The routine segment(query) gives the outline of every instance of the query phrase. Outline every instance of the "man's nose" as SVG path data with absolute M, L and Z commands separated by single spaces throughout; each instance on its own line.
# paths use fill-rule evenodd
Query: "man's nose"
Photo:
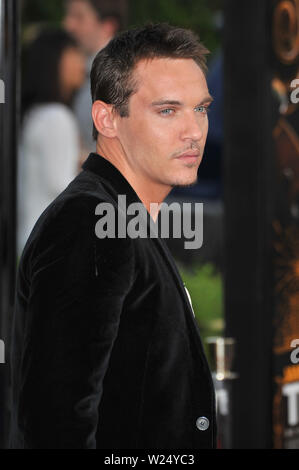
M 193 141 L 199 141 L 202 139 L 203 135 L 203 127 L 204 123 L 202 121 L 199 116 L 195 115 L 195 113 L 191 113 L 194 115 L 189 115 L 185 117 L 184 124 L 185 124 L 181 134 L 181 139 L 185 140 L 189 139 Z

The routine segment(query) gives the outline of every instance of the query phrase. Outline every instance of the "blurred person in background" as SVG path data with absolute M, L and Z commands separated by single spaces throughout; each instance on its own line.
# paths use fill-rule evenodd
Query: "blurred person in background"
M 78 173 L 80 150 L 80 136 L 76 120 L 69 106 L 75 93 L 83 83 L 84 77 L 84 58 L 75 40 L 66 31 L 48 31 L 40 32 L 38 37 L 30 44 L 25 54 L 24 71 L 22 87 L 22 127 L 20 151 L 18 166 L 18 252 L 19 256 L 36 221 L 43 211 Z
M 83 155 L 95 150 L 95 143 L 92 137 L 92 131 L 93 125 L 91 113 L 92 104 L 90 90 L 90 73 L 93 60 L 98 51 L 104 47 L 124 25 L 126 14 L 126 0 L 65 0 L 65 10 L 64 27 L 79 43 L 86 57 L 86 76 L 84 84 L 81 88 L 74 101 L 74 111 L 80 125 L 81 136 L 84 148 Z

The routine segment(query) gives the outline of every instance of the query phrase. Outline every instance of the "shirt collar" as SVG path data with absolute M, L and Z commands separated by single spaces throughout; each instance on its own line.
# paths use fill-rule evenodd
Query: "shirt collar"
M 142 202 L 130 184 L 120 171 L 109 161 L 100 155 L 96 153 L 90 153 L 88 157 L 82 166 L 83 170 L 87 170 L 92 172 L 100 176 L 106 188 L 114 200 L 118 201 L 118 195 L 126 195 L 126 201 L 128 205 L 135 202 L 143 203 Z

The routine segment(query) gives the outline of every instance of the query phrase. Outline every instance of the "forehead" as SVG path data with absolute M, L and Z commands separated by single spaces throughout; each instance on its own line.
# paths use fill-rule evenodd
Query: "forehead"
M 206 79 L 204 74 L 200 68 L 193 59 L 180 59 L 156 58 L 148 60 L 141 60 L 137 65 L 134 72 L 134 77 L 137 81 L 138 85 L 137 91 L 135 95 L 137 99 L 148 100 L 163 98 L 168 98 L 181 100 L 196 97 L 197 100 L 208 95 L 208 89 Z

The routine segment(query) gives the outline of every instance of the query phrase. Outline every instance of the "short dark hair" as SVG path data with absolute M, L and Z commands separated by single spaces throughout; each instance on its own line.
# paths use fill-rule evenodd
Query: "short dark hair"
M 108 104 L 112 104 L 121 117 L 128 117 L 129 113 L 128 105 L 130 96 L 137 91 L 137 84 L 133 79 L 134 68 L 140 60 L 156 58 L 176 58 L 193 59 L 206 75 L 207 70 L 206 61 L 206 56 L 209 52 L 199 40 L 198 36 L 190 30 L 172 26 L 165 23 L 149 24 L 143 27 L 123 32 L 111 40 L 106 47 L 101 50 L 94 59 L 91 72 L 91 89 L 92 101 L 101 100 Z M 93 125 L 93 136 L 96 141 L 98 134 L 97 129 Z

